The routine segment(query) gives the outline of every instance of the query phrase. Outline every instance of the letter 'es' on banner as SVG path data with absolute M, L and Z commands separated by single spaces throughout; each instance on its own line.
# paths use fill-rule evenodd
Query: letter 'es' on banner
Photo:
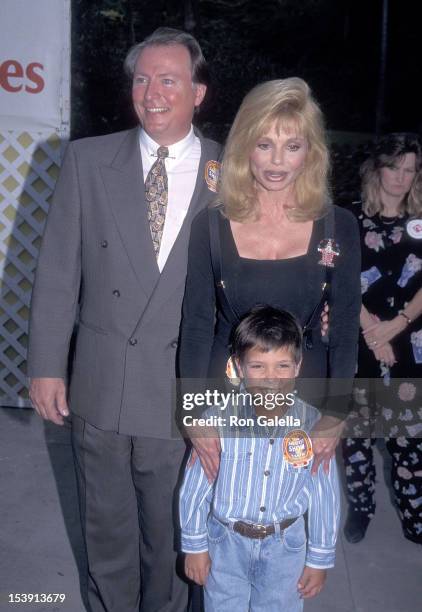
M 1 0 L 0 35 L 1 39 L 0 52 L 0 130 L 42 130 L 58 128 L 68 121 L 69 112 L 70 54 L 70 0 Z

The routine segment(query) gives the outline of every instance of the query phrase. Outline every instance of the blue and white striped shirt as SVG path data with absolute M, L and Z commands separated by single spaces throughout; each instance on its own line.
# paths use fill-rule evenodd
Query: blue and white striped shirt
M 337 468 L 334 458 L 330 463 L 329 473 L 325 474 L 321 464 L 316 475 L 311 475 L 312 462 L 306 467 L 294 467 L 284 458 L 282 446 L 284 437 L 293 428 L 278 426 L 260 436 L 248 434 L 246 429 L 236 434 L 226 426 L 218 427 L 221 446 L 220 466 L 218 475 L 214 483 L 209 484 L 199 460 L 186 469 L 180 495 L 180 515 L 183 552 L 197 553 L 207 551 L 207 520 L 210 510 L 218 520 L 225 522 L 242 521 L 267 525 L 302 515 L 308 510 L 308 537 L 306 565 L 317 568 L 328 568 L 334 565 L 336 541 L 339 523 L 339 492 Z M 300 420 L 300 428 L 308 433 L 321 415 L 317 409 L 296 398 L 295 404 L 285 413 Z M 216 406 L 206 412 L 204 416 L 223 416 L 228 420 L 228 415 L 221 411 L 221 407 Z M 251 407 L 235 407 L 238 416 L 251 416 Z

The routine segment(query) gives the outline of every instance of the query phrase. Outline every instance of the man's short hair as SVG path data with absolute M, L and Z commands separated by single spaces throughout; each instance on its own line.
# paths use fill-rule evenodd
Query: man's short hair
M 125 59 L 124 64 L 125 72 L 129 78 L 133 78 L 137 60 L 143 49 L 152 46 L 161 46 L 182 45 L 187 49 L 190 55 L 192 67 L 192 83 L 208 85 L 210 80 L 208 66 L 198 42 L 191 34 L 177 29 L 165 27 L 161 27 L 157 29 L 143 41 L 133 46 L 129 51 Z
M 232 354 L 242 363 L 247 351 L 253 348 L 258 348 L 264 352 L 286 348 L 291 349 L 294 360 L 297 365 L 300 361 L 302 356 L 302 331 L 295 317 L 289 312 L 266 305 L 258 305 L 245 315 L 234 331 L 232 339 Z

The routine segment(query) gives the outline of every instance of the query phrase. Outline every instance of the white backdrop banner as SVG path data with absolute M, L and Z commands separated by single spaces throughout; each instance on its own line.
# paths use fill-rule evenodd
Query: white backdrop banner
M 51 128 L 62 131 L 69 122 L 70 100 L 69 86 L 70 80 L 70 0 L 0 0 L 0 130 L 45 130 Z
M 26 374 L 26 353 L 28 341 L 28 324 L 32 287 L 41 237 L 70 128 L 70 0 L 0 0 L 0 405 L 14 407 L 30 406 Z

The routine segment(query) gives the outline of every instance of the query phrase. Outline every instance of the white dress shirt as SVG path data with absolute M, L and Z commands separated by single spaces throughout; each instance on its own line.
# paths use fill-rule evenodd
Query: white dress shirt
M 161 273 L 185 218 L 195 187 L 201 153 L 201 146 L 199 138 L 194 133 L 192 126 L 190 131 L 184 139 L 168 147 L 169 155 L 165 160 L 166 171 L 168 178 L 168 202 L 162 238 L 157 263 Z M 160 145 L 150 138 L 142 128 L 140 134 L 140 145 L 142 160 L 144 184 L 149 171 L 157 158 L 157 150 Z

